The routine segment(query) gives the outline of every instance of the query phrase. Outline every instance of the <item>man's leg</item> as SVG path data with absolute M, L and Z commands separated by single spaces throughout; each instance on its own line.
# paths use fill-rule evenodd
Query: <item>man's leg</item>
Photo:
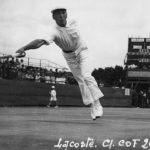
M 79 85 L 83 101 L 84 104 L 87 105 L 91 104 L 91 116 L 93 120 L 97 117 L 95 116 L 99 116 L 99 114 L 95 114 L 95 112 L 97 112 L 95 108 L 94 101 L 100 97 L 98 96 L 102 96 L 102 93 L 97 93 L 100 91 L 95 80 L 95 79 L 90 76 L 91 81 L 87 80 L 92 83 L 92 87 L 94 82 L 94 86 L 96 87 L 97 92 L 91 88 L 90 90 L 89 86 L 86 82 L 85 78 L 82 73 L 83 72 L 83 68 L 81 67 L 80 60 L 80 55 L 76 56 L 72 54 L 70 55 L 68 54 L 64 55 L 73 75 L 77 81 Z M 95 92 L 96 93 L 90 92 L 92 91 L 91 90 L 91 89 Z M 95 96 L 97 98 L 92 98 Z M 88 72 L 89 74 L 89 71 Z
M 94 101 L 96 101 L 100 98 L 104 96 L 100 89 L 99 88 L 95 79 L 92 75 L 91 76 L 92 70 L 91 63 L 88 56 L 88 52 L 86 49 L 85 51 L 81 51 L 78 58 L 79 60 L 78 59 L 79 63 L 81 72 L 81 74 L 83 77 L 85 82 L 89 89 Z
M 81 70 L 79 64 L 77 60 L 77 56 L 74 54 L 64 54 L 64 56 L 72 73 L 74 77 L 77 81 L 81 92 L 81 97 L 82 95 L 83 102 L 85 105 L 89 105 L 89 104 L 93 103 L 93 99 L 88 87 L 87 86 L 85 83 L 85 82 L 82 75 L 81 74 Z
M 100 103 L 99 99 L 104 96 L 103 94 L 99 88 L 95 79 L 91 74 L 92 70 L 91 65 L 91 63 L 88 56 L 88 51 L 84 50 L 86 51 L 81 51 L 78 57 L 78 61 L 80 66 L 81 74 L 83 76 L 85 83 L 87 86 L 90 92 L 90 93 L 92 96 L 94 103 L 92 105 L 93 109 L 95 109 L 95 113 L 97 117 L 101 117 L 103 114 L 103 108 Z
M 74 77 L 78 83 L 80 90 L 83 101 L 84 104 L 87 105 L 88 105 L 94 102 L 91 94 L 90 91 L 85 82 L 82 75 L 81 76 L 81 72 L 80 69 L 77 65 L 76 68 L 72 68 L 70 67 L 71 70 Z
M 90 105 L 91 114 L 91 118 L 94 120 L 96 120 L 96 119 L 98 115 L 99 117 L 99 113 L 97 116 L 95 109 L 94 104 L 94 100 L 89 89 L 84 80 L 83 75 L 82 77 L 80 68 L 77 68 L 72 70 L 73 75 L 77 81 L 81 92 L 82 100 L 83 98 L 83 103 L 86 105 Z

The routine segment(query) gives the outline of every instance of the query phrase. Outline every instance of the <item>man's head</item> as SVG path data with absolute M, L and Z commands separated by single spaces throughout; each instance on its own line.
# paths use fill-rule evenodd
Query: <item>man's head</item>
M 53 9 L 51 12 L 54 20 L 56 21 L 57 25 L 59 25 L 61 27 L 65 27 L 67 23 L 67 12 L 65 8 L 55 8 L 57 9 Z

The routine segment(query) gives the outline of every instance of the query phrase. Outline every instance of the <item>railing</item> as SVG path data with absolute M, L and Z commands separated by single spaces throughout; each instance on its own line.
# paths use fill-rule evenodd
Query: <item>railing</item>
M 70 72 L 69 69 L 50 61 L 45 59 L 40 59 L 25 57 L 16 59 L 12 59 L 12 57 L 10 54 L 6 54 L 0 53 L 0 78 L 8 79 L 12 79 L 27 80 L 38 82 L 53 83 L 65 84 L 66 82 L 67 77 Z M 1 57 L 1 56 L 5 56 L 6 57 Z M 7 57 L 8 56 L 10 57 Z
M 24 63 L 24 65 L 28 66 L 39 67 L 37 68 L 42 68 L 50 70 L 50 69 L 55 70 L 56 69 L 62 71 L 67 71 L 68 73 L 69 69 L 56 63 L 46 59 L 40 59 L 28 57 L 23 57 L 25 58 L 19 58 L 20 61 L 22 59 Z M 4 54 L 0 52 L 0 56 L 5 56 L 10 54 Z

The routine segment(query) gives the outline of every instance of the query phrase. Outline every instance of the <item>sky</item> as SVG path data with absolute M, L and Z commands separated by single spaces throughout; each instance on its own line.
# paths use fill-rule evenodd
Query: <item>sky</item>
M 150 0 L 0 0 L 0 53 L 12 54 L 18 49 L 27 44 L 31 41 L 39 37 L 44 35 L 54 23 L 50 12 L 52 8 L 57 7 L 66 7 L 68 11 L 68 19 L 74 19 L 78 22 L 82 36 L 89 49 L 92 60 L 92 64 L 94 68 L 98 68 L 113 67 L 117 65 L 123 66 L 125 57 L 128 47 L 128 37 L 150 37 Z M 63 56 L 60 48 L 54 44 L 48 46 L 43 46 L 37 50 L 28 51 L 26 56 L 29 57 L 43 59 L 47 59 L 51 61 L 61 65 L 67 68 L 67 64 Z

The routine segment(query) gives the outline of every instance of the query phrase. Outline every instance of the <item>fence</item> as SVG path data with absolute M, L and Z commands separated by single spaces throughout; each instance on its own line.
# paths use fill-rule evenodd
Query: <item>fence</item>
M 56 63 L 46 59 L 40 59 L 28 57 L 23 57 L 25 58 L 18 58 L 21 60 L 22 59 L 24 63 L 24 65 L 29 66 L 31 66 L 35 67 L 42 68 L 50 70 L 50 69 L 53 70 L 57 69 L 58 70 L 63 71 L 67 71 L 68 73 L 69 69 Z M 0 53 L 0 56 L 6 56 L 10 54 L 8 54 Z

